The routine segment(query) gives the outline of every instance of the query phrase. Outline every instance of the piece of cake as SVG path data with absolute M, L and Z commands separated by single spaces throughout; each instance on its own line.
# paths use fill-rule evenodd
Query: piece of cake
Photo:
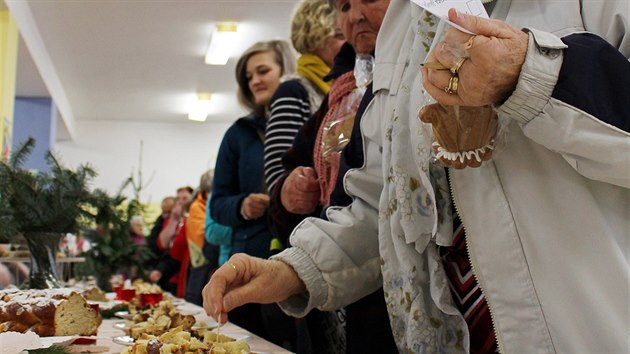
M 23 332 L 31 330 L 41 336 L 94 335 L 102 320 L 97 311 L 91 308 L 83 296 L 75 292 L 70 292 L 59 289 L 53 290 L 19 290 L 0 291 L 0 331 L 12 331 Z

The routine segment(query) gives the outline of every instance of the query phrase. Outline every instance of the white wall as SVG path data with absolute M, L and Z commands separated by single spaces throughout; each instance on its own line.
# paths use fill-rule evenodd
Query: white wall
M 147 181 L 153 174 L 153 180 L 142 190 L 141 202 L 160 202 L 163 197 L 174 194 L 177 187 L 188 185 L 197 188 L 200 176 L 207 170 L 214 168 L 216 157 L 221 140 L 230 123 L 200 123 L 187 121 L 179 123 L 129 122 L 102 121 L 76 121 L 76 133 L 73 141 L 56 141 L 53 150 L 64 166 L 74 168 L 83 163 L 90 163 L 96 170 L 98 174 L 92 186 L 104 189 L 113 194 L 117 192 L 123 181 L 133 173 L 137 176 L 139 165 L 140 141 L 143 141 L 144 149 L 142 166 L 143 180 Z M 132 192 L 129 187 L 124 195 L 131 196 Z

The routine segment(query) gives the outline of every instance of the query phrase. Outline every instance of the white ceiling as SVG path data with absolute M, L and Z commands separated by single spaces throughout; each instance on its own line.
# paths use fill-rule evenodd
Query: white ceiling
M 288 38 L 290 17 L 298 0 L 242 0 L 238 1 L 150 0 L 4 0 L 19 27 L 22 37 L 19 50 L 16 94 L 20 96 L 52 96 L 71 134 L 74 122 L 86 120 L 108 120 L 174 122 L 188 122 L 186 114 L 190 102 L 198 92 L 213 92 L 216 108 L 207 121 L 232 121 L 244 112 L 235 99 L 236 84 L 234 77 L 235 61 L 241 52 L 256 41 L 283 38 Z M 202 61 L 216 21 L 238 21 L 241 39 L 234 54 L 226 66 L 208 66 Z
M 24 42 L 25 41 L 20 36 L 18 50 L 17 67 L 16 96 L 21 97 L 49 97 L 50 95 L 36 66 Z

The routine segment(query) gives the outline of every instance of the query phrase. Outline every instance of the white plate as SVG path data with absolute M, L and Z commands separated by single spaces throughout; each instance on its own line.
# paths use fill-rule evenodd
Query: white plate
M 202 311 L 201 310 L 193 309 L 178 309 L 177 311 L 182 315 L 196 315 L 202 313 Z M 134 314 L 131 314 L 127 311 L 118 311 L 114 313 L 114 316 L 124 319 L 131 320 L 134 316 Z
M 123 345 L 130 346 L 134 344 L 134 340 L 132 337 L 128 336 L 117 336 L 112 339 L 114 343 L 120 344 Z
M 128 311 L 118 311 L 114 313 L 115 316 L 124 319 L 132 319 L 134 315 L 129 313 Z
M 125 331 L 129 330 L 129 327 L 126 322 L 118 322 L 114 324 L 114 327 L 121 330 Z
M 186 301 L 185 300 L 180 298 L 173 297 L 172 296 L 171 301 L 174 305 L 181 305 L 186 303 Z
M 207 329 L 213 329 L 217 327 L 219 325 L 216 323 L 205 323 L 207 324 L 203 325 L 196 324 L 191 327 L 192 330 Z M 118 322 L 113 325 L 113 326 L 118 329 L 124 331 L 126 331 L 130 329 L 130 327 L 127 322 Z
M 208 329 L 210 330 L 215 328 L 218 327 L 218 323 L 205 323 L 207 324 L 203 325 L 196 324 L 191 327 L 191 330 Z
M 117 300 L 109 300 L 104 302 L 98 301 L 89 300 L 88 303 L 91 304 L 97 304 L 101 310 L 108 310 L 124 302 Z
M 193 316 L 201 313 L 202 312 L 201 310 L 193 309 L 177 309 L 177 313 L 178 312 L 182 315 L 193 315 Z

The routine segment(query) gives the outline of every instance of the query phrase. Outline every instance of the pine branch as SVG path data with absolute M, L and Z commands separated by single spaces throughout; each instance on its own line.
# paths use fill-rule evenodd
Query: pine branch
M 57 345 L 50 346 L 52 347 L 47 348 L 31 350 L 28 351 L 29 354 L 66 354 L 70 353 L 70 352 L 67 347 L 65 347 Z
M 11 155 L 9 161 L 9 166 L 13 169 L 17 169 L 21 167 L 31 153 L 35 145 L 35 140 L 33 137 L 29 137 L 26 142 L 22 143 Z
M 0 237 L 12 239 L 16 234 L 35 231 L 58 232 L 75 232 L 78 225 L 78 219 L 85 214 L 81 205 L 89 201 L 91 194 L 87 186 L 89 180 L 95 176 L 95 172 L 87 165 L 80 166 L 76 171 L 64 168 L 54 156 L 49 151 L 46 156 L 51 172 L 34 174 L 20 168 L 34 145 L 34 140 L 30 139 L 16 150 L 12 157 L 10 165 L 0 163 L 1 190 L 0 205 Z

